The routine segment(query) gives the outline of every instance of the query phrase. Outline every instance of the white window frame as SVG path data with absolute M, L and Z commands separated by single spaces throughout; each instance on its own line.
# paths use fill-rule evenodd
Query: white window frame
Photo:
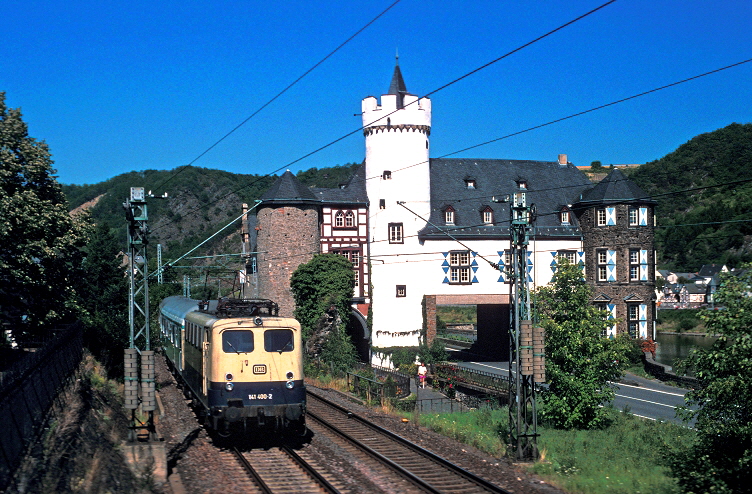
M 482 219 L 484 224 L 492 224 L 493 222 L 493 211 L 489 210 L 485 210 L 482 214 Z
M 448 209 L 444 211 L 445 219 L 445 224 L 450 225 L 454 225 L 454 210 L 450 209 Z
M 388 240 L 390 244 L 404 244 L 404 234 L 403 223 L 389 223 L 388 228 Z
M 608 259 L 607 252 L 605 249 L 596 251 L 597 273 L 598 278 L 597 281 L 602 282 L 608 281 L 607 260 Z
M 355 216 L 353 212 L 351 211 L 347 211 L 344 216 L 344 220 L 345 226 L 350 228 L 355 226 Z
M 470 252 L 466 250 L 467 251 L 450 251 L 449 256 L 449 263 L 450 267 L 449 274 L 449 284 L 471 284 L 471 266 L 470 268 L 471 259 Z
M 568 260 L 570 264 L 576 264 L 576 261 L 577 255 L 576 251 L 564 250 L 559 250 L 561 251 L 557 251 L 557 258 L 564 258 Z
M 639 220 L 638 209 L 633 207 L 629 207 L 628 212 L 628 222 L 629 226 L 639 226 Z
M 562 210 L 560 213 L 560 221 L 562 225 L 569 225 L 570 223 L 570 214 L 568 210 Z
M 606 218 L 606 211 L 604 208 L 600 208 L 596 210 L 596 226 L 606 226 L 607 219 Z
M 627 324 L 628 333 L 631 337 L 635 338 L 639 336 L 639 305 L 631 303 L 627 305 L 627 316 L 628 326 Z
M 340 210 L 335 213 L 334 220 L 334 225 L 332 225 L 336 228 L 343 228 L 345 224 L 345 216 L 343 211 Z

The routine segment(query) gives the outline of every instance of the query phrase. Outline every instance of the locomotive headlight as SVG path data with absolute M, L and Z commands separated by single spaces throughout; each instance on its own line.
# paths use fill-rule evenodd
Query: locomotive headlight
M 225 385 L 225 387 L 226 391 L 231 392 L 234 388 L 234 384 L 231 382 L 227 382 Z
M 288 371 L 286 375 L 286 376 L 288 380 L 292 380 L 294 377 L 294 373 L 292 371 Z
M 232 381 L 233 379 L 233 375 L 231 373 L 227 373 L 225 377 L 226 379 L 226 381 Z
M 287 381 L 285 385 L 287 389 L 293 389 L 294 387 L 294 382 L 292 381 Z

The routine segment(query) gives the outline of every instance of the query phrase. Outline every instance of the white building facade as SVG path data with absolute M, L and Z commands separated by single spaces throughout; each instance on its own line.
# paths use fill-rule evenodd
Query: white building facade
M 366 151 L 365 166 L 369 232 L 368 245 L 371 274 L 371 300 L 373 316 L 371 340 L 373 347 L 417 346 L 432 323 L 426 319 L 426 296 L 436 296 L 443 303 L 508 305 L 510 288 L 504 273 L 493 266 L 509 264 L 504 253 L 509 251 L 509 207 L 492 199 L 517 191 L 526 191 L 530 202 L 536 202 L 546 210 L 532 237 L 529 250 L 529 279 L 533 287 L 545 285 L 550 281 L 559 254 L 575 262 L 582 261 L 582 241 L 573 216 L 567 208 L 572 199 L 591 184 L 586 177 L 562 157 L 556 162 L 499 160 L 430 159 L 431 100 L 408 94 L 398 65 L 396 65 L 388 94 L 382 95 L 380 101 L 371 95 L 361 102 Z

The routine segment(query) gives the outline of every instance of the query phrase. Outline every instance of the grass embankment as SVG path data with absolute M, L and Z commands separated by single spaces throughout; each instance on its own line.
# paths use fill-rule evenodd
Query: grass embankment
M 699 316 L 703 309 L 664 309 L 657 311 L 657 322 L 656 329 L 659 331 L 683 333 L 706 333 L 706 328 Z
M 439 329 L 444 328 L 446 324 L 477 324 L 476 306 L 461 306 L 451 305 L 449 306 L 437 306 L 437 326 Z
M 542 459 L 528 467 L 531 472 L 570 492 L 595 493 L 609 492 L 616 493 L 670 493 L 679 492 L 664 463 L 663 455 L 670 450 L 682 448 L 692 440 L 693 431 L 674 424 L 648 421 L 614 410 L 612 424 L 604 430 L 574 431 L 557 430 L 539 426 L 540 437 L 538 443 Z M 468 412 L 449 414 L 422 414 L 419 418 L 421 425 L 499 457 L 505 454 L 503 440 L 508 427 L 508 411 L 504 409 L 481 409 Z

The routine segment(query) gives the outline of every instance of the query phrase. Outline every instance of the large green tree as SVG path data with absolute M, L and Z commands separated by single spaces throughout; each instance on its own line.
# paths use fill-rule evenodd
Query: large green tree
M 686 450 L 674 453 L 671 458 L 672 472 L 685 492 L 708 492 L 729 493 L 751 492 L 752 468 L 752 266 L 748 265 L 741 275 L 724 274 L 714 302 L 722 309 L 704 311 L 701 316 L 709 333 L 722 334 L 711 348 L 694 350 L 684 363 L 688 368 L 693 369 L 702 386 L 684 395 L 687 406 L 679 412 L 686 419 L 696 418 L 697 441 Z
M 608 415 L 602 406 L 613 401 L 614 391 L 609 382 L 619 378 L 631 344 L 623 338 L 611 339 L 601 336 L 605 329 L 614 322 L 607 320 L 607 313 L 596 308 L 592 303 L 592 289 L 585 283 L 580 267 L 562 259 L 550 284 L 538 290 L 534 299 L 540 322 L 545 331 L 546 376 L 548 387 L 541 392 L 542 406 L 540 410 L 541 418 L 557 427 L 568 429 L 596 428 L 604 425 Z
M 356 355 L 354 346 L 346 332 L 346 325 L 350 312 L 349 304 L 353 294 L 354 278 L 351 262 L 342 256 L 335 254 L 319 254 L 307 263 L 300 265 L 291 277 L 291 287 L 296 304 L 295 316 L 301 324 L 309 353 L 340 368 L 345 368 L 355 363 Z
M 89 229 L 87 217 L 83 215 L 73 216 L 69 214 L 66 200 L 54 175 L 50 153 L 46 144 L 29 136 L 27 126 L 19 109 L 11 109 L 6 106 L 4 91 L 0 94 L 0 323 L 7 325 L 16 338 L 43 339 L 54 325 L 74 320 L 78 315 L 79 308 L 73 287 L 79 268 L 81 257 L 79 249 L 85 244 Z
M 85 321 L 87 346 L 94 351 L 101 360 L 115 368 L 122 358 L 123 349 L 128 347 L 128 290 L 127 269 L 123 264 L 124 258 L 118 241 L 107 224 L 101 223 L 96 226 L 89 242 L 83 251 L 82 274 L 78 288 L 82 306 L 86 309 Z

